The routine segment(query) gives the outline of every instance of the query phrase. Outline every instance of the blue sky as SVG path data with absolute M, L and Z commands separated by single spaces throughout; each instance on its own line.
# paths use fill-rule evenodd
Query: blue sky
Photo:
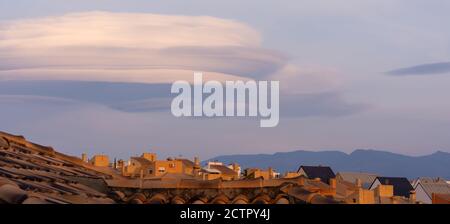
M 146 151 L 155 151 L 164 156 L 175 155 L 211 157 L 216 155 L 242 153 L 267 153 L 300 149 L 311 150 L 340 150 L 348 152 L 358 148 L 372 148 L 414 155 L 428 154 L 438 150 L 450 152 L 450 105 L 447 99 L 450 94 L 450 31 L 448 27 L 450 4 L 447 0 L 417 1 L 413 0 L 367 1 L 286 1 L 282 4 L 272 1 L 120 1 L 100 0 L 96 1 L 70 0 L 0 1 L 0 101 L 3 106 L 0 115 L 1 130 L 24 135 L 37 142 L 52 145 L 64 152 L 77 155 L 83 152 L 108 153 L 115 156 L 126 157 Z M 165 95 L 165 87 L 173 79 L 191 76 L 193 70 L 205 71 L 211 78 L 224 79 L 236 77 L 281 80 L 281 123 L 275 128 L 261 129 L 255 119 L 176 119 L 163 107 L 170 102 L 170 96 Z

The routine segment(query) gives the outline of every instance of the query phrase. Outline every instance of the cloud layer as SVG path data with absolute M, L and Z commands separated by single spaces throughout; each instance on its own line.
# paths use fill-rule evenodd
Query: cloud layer
M 259 33 L 247 26 L 238 22 L 210 17 L 179 16 L 130 13 L 88 12 L 67 14 L 63 16 L 5 22 L 0 24 L 0 80 L 66 80 L 158 83 L 171 82 L 180 78 L 187 79 L 192 76 L 193 71 L 206 71 L 216 79 L 231 79 L 235 76 L 240 76 L 256 78 L 270 75 L 284 65 L 286 57 L 278 52 L 261 48 Z
M 360 108 L 345 102 L 334 88 L 336 84 L 334 75 L 337 71 L 320 67 L 299 67 L 290 63 L 287 56 L 279 52 L 262 47 L 259 33 L 246 25 L 235 21 L 203 16 L 183 16 L 134 13 L 85 12 L 43 18 L 18 20 L 0 23 L 0 95 L 21 96 L 36 96 L 99 104 L 121 111 L 131 112 L 168 111 L 171 102 L 170 86 L 172 82 L 180 79 L 192 81 L 194 71 L 204 71 L 204 80 L 246 80 L 250 79 L 279 80 L 281 84 L 281 107 L 282 115 L 291 116 L 331 116 L 351 114 Z M 37 98 L 29 97 L 28 102 Z
M 426 75 L 435 74 L 450 73 L 450 62 L 441 62 L 439 63 L 435 63 L 423 64 L 410 67 L 402 68 L 394 70 L 388 72 L 388 74 L 393 75 L 399 76 L 410 75 Z

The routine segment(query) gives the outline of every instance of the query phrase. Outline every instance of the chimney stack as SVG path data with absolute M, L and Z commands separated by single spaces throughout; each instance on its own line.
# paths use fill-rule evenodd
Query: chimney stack
M 412 204 L 416 203 L 416 193 L 413 189 L 412 191 L 410 191 L 409 199 L 411 203 L 414 203 Z
M 337 182 L 335 178 L 330 178 L 329 180 L 329 184 L 332 189 L 336 189 L 337 185 Z
M 86 153 L 82 153 L 82 154 L 81 158 L 83 162 L 88 163 L 88 157 Z
M 356 177 L 355 183 L 358 188 L 361 188 L 362 186 L 362 184 L 361 179 L 357 178 Z
M 200 167 L 200 160 L 198 156 L 197 156 L 195 157 L 194 158 L 194 163 L 196 167 Z

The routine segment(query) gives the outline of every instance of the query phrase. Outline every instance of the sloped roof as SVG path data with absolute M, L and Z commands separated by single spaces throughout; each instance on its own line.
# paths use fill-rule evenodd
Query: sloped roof
M 182 158 L 184 159 L 178 159 L 176 160 L 182 161 L 182 162 L 185 167 L 189 167 L 191 168 L 195 166 L 195 163 L 193 161 L 186 159 Z
M 228 166 L 220 165 L 210 165 L 210 169 L 214 169 L 219 170 L 222 174 L 227 175 L 237 175 L 237 173 L 233 170 L 227 167 Z
M 379 180 L 382 185 L 392 185 L 394 189 L 394 195 L 399 196 L 403 196 L 409 198 L 410 193 L 413 189 L 414 190 L 411 184 L 407 178 L 403 177 L 378 177 L 374 180 Z M 372 183 L 371 187 L 374 184 Z
M 417 187 L 421 186 L 430 198 L 432 198 L 432 194 L 450 194 L 450 185 L 445 182 L 420 182 L 416 188 L 417 190 Z
M 216 169 L 206 168 L 202 168 L 202 169 L 201 171 L 205 173 L 215 174 L 219 174 L 221 173 L 220 171 Z
M 327 166 L 300 166 L 300 168 L 298 170 L 299 173 L 301 169 L 302 170 L 306 173 L 307 177 L 311 179 L 320 178 L 322 182 L 327 183 L 329 183 L 329 179 L 331 178 L 335 178 L 336 175 L 335 174 L 331 168 Z
M 361 181 L 363 189 L 364 188 L 369 188 L 370 186 L 379 175 L 370 173 L 354 172 L 338 172 L 337 176 L 340 176 L 345 181 L 353 183 L 356 183 L 357 178 L 358 179 Z
M 153 163 L 152 162 L 142 157 L 132 157 L 129 159 L 135 160 L 141 164 L 143 166 L 149 166 Z
M 10 135 L 0 132 L 0 138 L 5 140 L 9 144 L 0 146 L 0 203 L 11 203 L 15 204 L 22 203 L 91 203 L 95 204 L 100 203 L 114 203 L 114 201 L 105 194 L 97 190 L 107 186 L 102 178 L 108 179 L 116 174 L 111 170 L 101 169 L 84 162 L 80 159 L 54 152 L 52 148 L 45 148 L 36 144 L 28 142 L 24 137 Z M 89 180 L 89 186 L 82 183 L 81 179 Z
M 417 187 L 417 184 L 420 183 L 433 183 L 437 182 L 442 183 L 446 183 L 445 179 L 444 179 L 440 177 L 421 177 L 414 179 L 412 182 L 413 187 Z

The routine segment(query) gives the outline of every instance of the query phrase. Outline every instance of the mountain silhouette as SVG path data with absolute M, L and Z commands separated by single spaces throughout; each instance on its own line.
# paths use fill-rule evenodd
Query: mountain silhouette
M 234 162 L 238 163 L 244 168 L 255 167 L 264 168 L 271 167 L 282 173 L 289 171 L 296 171 L 300 165 L 317 165 L 330 166 L 335 172 L 344 171 L 364 172 L 375 173 L 384 176 L 395 176 L 413 178 L 426 176 L 433 177 L 442 177 L 450 180 L 450 153 L 439 151 L 429 155 L 421 156 L 409 156 L 383 151 L 358 149 L 349 154 L 338 151 L 306 151 L 302 150 L 290 152 L 280 152 L 273 154 L 235 155 L 225 155 L 212 158 L 207 161 L 220 161 L 228 164 Z

